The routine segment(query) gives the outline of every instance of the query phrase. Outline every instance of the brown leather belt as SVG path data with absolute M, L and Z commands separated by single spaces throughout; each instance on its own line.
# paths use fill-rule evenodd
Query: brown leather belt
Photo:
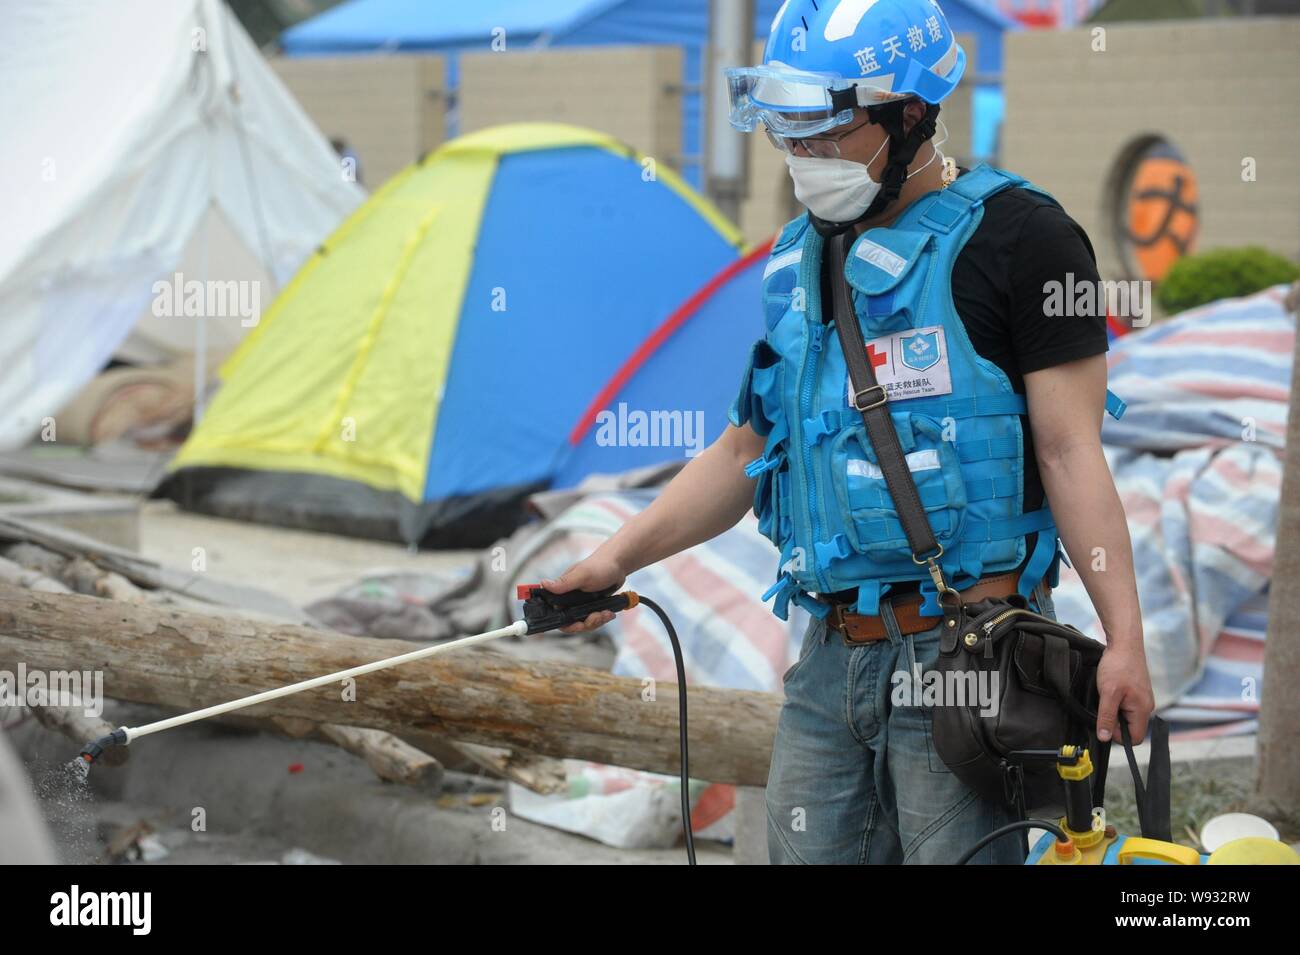
M 827 625 L 841 634 L 846 642 L 853 644 L 877 641 L 888 636 L 883 615 L 872 616 L 845 612 L 843 604 L 834 604 L 827 618 Z M 913 591 L 888 600 L 901 633 L 905 635 L 923 632 L 934 627 L 943 619 L 942 615 L 924 615 L 920 613 L 922 595 Z M 993 597 L 1006 597 L 1018 591 L 1018 575 L 1015 571 L 983 578 L 971 587 L 961 591 L 963 602 L 970 603 Z

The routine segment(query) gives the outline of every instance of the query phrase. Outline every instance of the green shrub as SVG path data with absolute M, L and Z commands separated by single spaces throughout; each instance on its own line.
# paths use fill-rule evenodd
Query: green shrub
M 1221 299 L 1248 295 L 1280 283 L 1291 282 L 1300 277 L 1300 268 L 1285 258 L 1258 246 L 1218 249 L 1199 254 L 1186 256 L 1176 261 L 1155 291 L 1157 300 L 1166 313 L 1171 314 Z

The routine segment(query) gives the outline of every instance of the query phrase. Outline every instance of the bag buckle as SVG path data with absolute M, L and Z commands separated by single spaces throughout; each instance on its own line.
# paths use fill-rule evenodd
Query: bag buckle
M 861 390 L 854 394 L 854 408 L 860 412 L 864 412 L 884 405 L 888 400 L 888 396 L 884 386 L 877 384 Z M 863 396 L 873 392 L 879 392 L 880 398 L 868 404 L 863 404 Z
M 924 559 L 918 558 L 913 554 L 912 559 L 915 564 L 926 566 L 939 595 L 941 606 L 945 595 L 958 596 L 958 592 L 949 587 L 937 562 L 944 555 L 944 547 L 936 542 L 937 553 Z

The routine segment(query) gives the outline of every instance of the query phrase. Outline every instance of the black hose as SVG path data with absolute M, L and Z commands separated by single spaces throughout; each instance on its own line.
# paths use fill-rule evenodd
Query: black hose
M 689 864 L 696 865 L 690 809 L 688 760 L 687 697 L 686 678 L 682 653 L 674 627 L 662 607 L 650 598 L 638 594 L 638 601 L 653 611 L 658 617 L 666 630 L 672 647 L 678 683 L 680 770 L 681 803 L 685 841 Z
M 1069 837 L 1058 824 L 1046 820 L 1026 819 L 1016 821 L 998 828 L 981 839 L 965 852 L 955 864 L 964 866 L 981 849 L 997 839 L 1021 830 L 1036 827 L 1044 829 L 1053 833 L 1059 841 L 1068 841 Z

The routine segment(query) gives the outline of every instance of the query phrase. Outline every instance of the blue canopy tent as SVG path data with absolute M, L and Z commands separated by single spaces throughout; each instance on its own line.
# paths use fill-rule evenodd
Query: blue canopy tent
M 385 51 L 450 51 L 460 48 L 483 48 L 497 29 L 504 30 L 509 46 L 546 45 L 553 38 L 561 37 L 609 9 L 622 5 L 624 0 L 490 0 L 460 4 L 430 3 L 426 0 L 348 0 L 286 30 L 280 38 L 285 52 L 293 56 Z
M 392 51 L 428 51 L 448 56 L 448 89 L 458 86 L 458 52 L 488 49 L 496 30 L 503 30 L 507 49 L 642 44 L 676 45 L 683 48 L 683 175 L 693 186 L 700 186 L 704 129 L 700 91 L 709 24 L 709 0 L 478 0 L 471 4 L 432 4 L 424 0 L 349 0 L 283 32 L 281 46 L 289 56 Z M 947 0 L 943 8 L 954 30 L 976 36 L 975 75 L 989 78 L 982 86 L 999 90 L 1002 59 L 1002 33 L 1018 24 L 973 0 Z M 755 0 L 755 38 L 764 39 L 782 0 Z M 993 143 L 995 134 L 982 114 L 988 108 L 977 106 L 974 138 L 977 143 Z M 988 116 L 1000 119 L 1000 110 L 994 109 Z

